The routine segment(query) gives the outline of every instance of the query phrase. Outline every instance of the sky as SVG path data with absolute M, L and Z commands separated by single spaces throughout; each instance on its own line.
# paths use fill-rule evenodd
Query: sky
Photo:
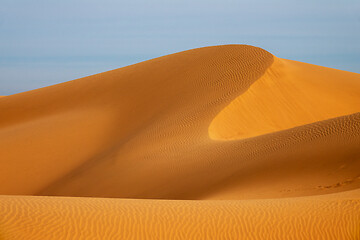
M 289 59 L 360 73 L 360 0 L 273 0 L 154 0 L 150 1 L 140 0 L 32 0 L 0 0 L 0 95 L 9 95 L 55 84 L 114 69 L 164 55 L 199 47 L 227 44 L 246 44 L 261 47 L 278 57 Z

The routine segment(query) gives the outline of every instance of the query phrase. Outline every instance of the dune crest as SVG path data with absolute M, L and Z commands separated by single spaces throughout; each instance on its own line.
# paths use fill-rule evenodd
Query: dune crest
M 271 66 L 267 69 L 264 75 L 251 85 L 249 89 L 234 100 L 216 116 L 209 127 L 209 136 L 213 139 L 221 140 L 232 139 L 239 139 L 257 136 L 284 130 L 329 119 L 360 112 L 360 83 L 358 74 L 318 66 L 274 57 L 274 61 Z

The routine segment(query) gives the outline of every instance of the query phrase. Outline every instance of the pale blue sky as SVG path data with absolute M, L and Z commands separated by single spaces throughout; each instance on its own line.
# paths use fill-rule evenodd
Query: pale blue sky
M 227 44 L 248 44 L 261 47 L 279 57 L 301 61 L 360 73 L 360 0 L 305 0 L 301 1 L 287 0 L 249 0 L 243 1 L 221 0 L 154 0 L 150 1 L 140 0 L 117 1 L 113 0 L 0 0 L 0 95 L 8 95 L 54 84 L 117 68 L 156 57 L 188 49 L 212 45 Z

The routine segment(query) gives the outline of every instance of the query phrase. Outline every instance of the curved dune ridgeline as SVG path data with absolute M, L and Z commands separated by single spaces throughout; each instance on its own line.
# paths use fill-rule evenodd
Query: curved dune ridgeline
M 341 71 L 289 60 L 282 59 L 274 57 L 274 62 L 258 80 L 244 93 L 240 95 L 234 100 L 215 117 L 209 128 L 210 137 L 214 139 L 239 139 L 257 136 L 272 133 L 329 119 L 357 113 L 359 110 L 360 97 L 359 90 L 359 74 Z
M 169 55 L 103 73 L 48 87 L 0 98 L 0 195 L 0 239 L 61 239 L 138 239 L 285 239 L 289 236 L 298 239 L 355 239 L 359 236 L 360 136 L 360 74 L 337 70 L 279 58 L 262 49 L 244 45 L 228 45 L 195 49 Z M 19 195 L 38 195 L 33 197 Z

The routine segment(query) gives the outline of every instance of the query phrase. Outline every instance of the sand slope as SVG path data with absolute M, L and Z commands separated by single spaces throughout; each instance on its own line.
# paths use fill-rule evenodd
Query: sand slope
M 196 49 L 169 55 L 111 71 L 44 88 L 0 98 L 0 195 L 38 195 L 129 198 L 138 199 L 178 199 L 174 201 L 28 197 L 5 196 L 0 199 L 0 213 L 8 215 L 2 223 L 8 238 L 30 234 L 36 227 L 45 229 L 40 238 L 52 234 L 62 236 L 72 225 L 80 227 L 82 223 L 66 222 L 63 230 L 46 230 L 46 218 L 56 226 L 67 215 L 84 216 L 84 222 L 98 227 L 96 216 L 105 203 L 109 215 L 114 214 L 114 219 L 103 217 L 111 223 L 106 230 L 87 228 L 90 235 L 80 234 L 87 239 L 102 234 L 128 234 L 116 232 L 115 226 L 123 225 L 128 233 L 135 233 L 137 238 L 151 237 L 156 239 L 159 233 L 164 240 L 173 235 L 183 239 L 188 235 L 196 239 L 212 235 L 225 239 L 229 237 L 236 238 L 245 232 L 257 231 L 254 236 L 262 238 L 267 231 L 275 239 L 286 230 L 306 239 L 311 234 L 338 239 L 351 239 L 358 217 L 359 204 L 358 195 L 349 192 L 344 199 L 320 197 L 325 194 L 342 192 L 360 188 L 360 74 L 352 73 L 279 58 L 259 48 L 243 45 L 228 45 Z M 158 215 L 157 224 L 164 229 L 173 229 L 164 222 L 170 220 L 180 222 L 192 217 L 201 223 L 229 218 L 210 233 L 211 227 L 201 231 L 193 224 L 181 226 L 179 230 L 143 230 L 155 208 L 165 212 Z M 31 228 L 26 226 L 27 217 L 34 217 L 40 221 Z M 126 224 L 119 211 L 138 218 Z M 52 209 L 62 209 L 65 203 L 64 215 L 51 213 Z M 20 212 L 12 221 L 12 207 Z M 284 223 L 280 230 L 271 229 L 280 222 Z M 42 215 L 36 216 L 29 212 L 33 208 Z M 273 220 L 262 216 L 271 212 Z M 24 231 L 14 225 L 24 224 Z M 247 220 L 237 217 L 243 215 L 248 216 Z M 222 198 L 228 201 L 209 201 Z M 304 212 L 299 218 L 291 217 Z M 183 201 L 191 199 L 208 201 Z M 288 218 L 290 222 L 285 224 L 283 220 Z M 274 199 L 270 200 L 252 200 L 248 199 Z M 81 213 L 89 211 L 89 215 Z
M 242 139 L 280 131 L 333 118 L 355 113 L 359 111 L 360 96 L 359 95 L 359 74 L 348 72 L 339 71 L 318 66 L 274 57 L 274 62 L 266 71 L 247 91 L 236 98 L 215 117 L 209 128 L 209 135 L 214 139 Z
M 86 198 L 42 197 L 26 197 L 6 196 L 0 197 L 0 213 L 5 213 L 4 217 L 0 219 L 1 235 L 4 239 L 133 239 L 305 239 L 358 239 L 360 235 L 360 195 L 358 190 L 357 192 L 350 192 L 351 198 L 337 194 L 324 199 L 320 197 L 309 197 L 285 199 L 226 201 L 150 200 L 137 200 Z

